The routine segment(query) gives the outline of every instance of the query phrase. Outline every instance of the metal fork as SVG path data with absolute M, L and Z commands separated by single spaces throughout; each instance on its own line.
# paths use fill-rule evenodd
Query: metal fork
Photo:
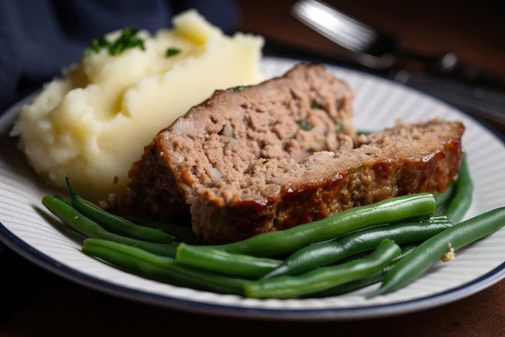
M 339 11 L 323 3 L 313 0 L 302 0 L 294 4 L 292 8 L 292 14 L 301 21 L 332 41 L 353 52 L 368 54 L 364 53 L 376 40 L 378 36 L 374 29 Z M 385 61 L 378 60 L 378 56 L 372 55 L 370 66 L 377 68 L 384 68 L 392 65 L 392 59 Z
M 438 75 L 436 77 L 423 73 L 411 73 L 403 69 L 389 72 L 390 77 L 437 96 L 466 110 L 470 109 L 473 114 L 486 118 L 505 125 L 505 95 L 502 91 L 505 85 L 501 79 L 494 78 L 484 74 L 470 66 L 461 64 L 455 54 L 449 53 L 438 55 L 425 55 L 404 49 L 400 41 L 392 36 L 379 31 L 340 11 L 322 2 L 315 0 L 300 0 L 292 6 L 292 14 L 298 19 L 319 33 L 347 50 L 347 58 L 365 67 L 380 70 L 388 71 L 397 67 L 399 61 L 405 58 L 423 63 L 428 68 L 426 72 Z
M 393 36 L 380 31 L 320 1 L 314 0 L 300 0 L 292 8 L 292 13 L 295 17 L 321 34 L 351 52 L 354 59 L 364 66 L 376 69 L 388 69 L 397 64 L 399 60 L 404 59 L 414 60 L 422 63 L 431 72 L 444 77 L 460 80 L 473 85 L 482 85 L 501 89 L 505 88 L 505 81 L 482 73 L 477 69 L 468 65 L 462 64 L 454 53 L 449 52 L 438 55 L 427 55 L 403 48 L 402 43 Z

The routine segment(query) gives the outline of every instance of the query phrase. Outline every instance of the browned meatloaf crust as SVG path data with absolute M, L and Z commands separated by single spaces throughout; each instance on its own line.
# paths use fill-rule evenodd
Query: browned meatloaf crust
M 400 125 L 376 134 L 352 139 L 351 106 L 352 94 L 347 86 L 330 75 L 321 66 L 299 66 L 282 78 L 269 81 L 258 86 L 219 92 L 202 104 L 191 109 L 187 114 L 157 136 L 146 149 L 142 159 L 132 167 L 128 206 L 164 219 L 186 213 L 189 205 L 194 233 L 204 242 L 213 243 L 236 241 L 259 233 L 286 228 L 318 219 L 347 208 L 379 201 L 392 196 L 425 191 L 442 191 L 456 178 L 462 154 L 461 139 L 464 129 L 461 123 L 436 120 L 414 125 Z
M 335 151 L 352 148 L 352 138 L 354 134 L 352 110 L 353 93 L 346 83 L 336 78 L 320 65 L 298 65 L 282 77 L 266 81 L 256 86 L 234 88 L 215 92 L 211 98 L 192 109 L 168 128 L 160 132 L 150 145 L 146 147 L 142 160 L 134 164 L 130 172 L 130 196 L 127 208 L 131 206 L 164 219 L 189 215 L 189 206 L 186 200 L 192 197 L 194 190 L 193 182 L 199 181 L 203 184 L 214 185 L 222 183 L 221 176 L 225 174 L 233 178 L 241 175 L 254 160 L 261 158 L 291 158 L 298 161 L 317 151 Z M 170 141 L 173 151 L 166 148 Z

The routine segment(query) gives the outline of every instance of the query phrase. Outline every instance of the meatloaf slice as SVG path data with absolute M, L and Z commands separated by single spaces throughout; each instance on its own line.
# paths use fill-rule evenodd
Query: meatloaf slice
M 129 174 L 131 178 L 129 185 L 126 207 L 164 219 L 189 215 L 189 206 L 201 188 L 224 188 L 223 192 L 230 198 L 238 197 L 238 191 L 227 190 L 226 186 L 234 185 L 243 177 L 244 173 L 255 160 L 280 159 L 290 159 L 298 162 L 318 151 L 339 151 L 352 148 L 354 132 L 352 117 L 353 92 L 345 82 L 336 78 L 322 66 L 301 64 L 295 67 L 283 76 L 266 81 L 256 86 L 239 87 L 217 92 L 205 102 L 190 109 L 188 113 L 174 122 L 171 126 L 159 133 L 145 151 L 141 160 L 133 165 Z
M 193 230 L 202 241 L 212 243 L 237 241 L 260 233 L 288 228 L 300 224 L 310 222 L 351 207 L 373 203 L 393 196 L 421 192 L 442 192 L 457 178 L 462 153 L 461 138 L 464 128 L 462 124 L 457 122 L 452 123 L 435 120 L 424 124 L 402 125 L 368 137 L 361 137 L 356 149 L 337 152 L 318 152 L 298 162 L 291 159 L 259 159 L 250 164 L 240 180 L 226 185 L 211 187 L 199 187 L 190 201 Z
M 207 243 L 218 243 L 235 241 L 265 232 L 282 229 L 319 219 L 347 208 L 379 201 L 392 196 L 427 191 L 434 192 L 443 191 L 456 178 L 462 154 L 461 142 L 464 126 L 460 123 L 437 120 L 411 125 L 400 125 L 372 135 L 353 138 L 350 107 L 351 92 L 346 85 L 335 79 L 320 66 L 299 66 L 282 78 L 269 81 L 257 86 L 217 92 L 211 99 L 194 108 L 168 128 L 159 133 L 145 151 L 141 160 L 134 164 L 130 172 L 131 179 L 127 206 L 163 219 L 186 213 L 189 205 L 193 229 L 200 240 Z

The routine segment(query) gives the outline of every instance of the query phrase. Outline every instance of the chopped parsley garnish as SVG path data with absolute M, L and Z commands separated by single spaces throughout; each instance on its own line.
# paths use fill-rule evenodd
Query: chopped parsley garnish
M 120 54 L 127 49 L 137 47 L 145 51 L 144 41 L 140 38 L 135 35 L 140 31 L 136 28 L 126 27 L 121 31 L 121 35 L 114 41 L 109 41 L 102 37 L 98 39 L 93 40 L 90 45 L 89 50 L 98 53 L 103 49 L 107 49 L 110 55 L 116 55 Z
M 103 37 L 99 38 L 101 39 L 96 39 L 91 42 L 89 49 L 90 49 L 96 53 L 97 53 L 103 48 L 107 47 L 109 44 L 109 42 Z
M 300 119 L 302 120 L 297 120 L 296 122 L 302 129 L 306 131 L 310 131 L 314 126 L 308 122 L 304 119 Z
M 145 50 L 144 44 L 143 40 L 136 36 L 138 29 L 134 28 L 128 28 L 123 28 L 121 36 L 117 40 L 113 42 L 109 48 L 109 53 L 112 55 L 116 55 L 121 53 L 125 50 L 131 48 L 139 47 L 140 49 Z
M 313 109 L 323 109 L 322 105 L 316 102 L 312 102 L 311 107 Z
M 166 57 L 171 57 L 176 55 L 180 53 L 181 51 L 180 49 L 176 48 L 167 48 L 165 54 Z

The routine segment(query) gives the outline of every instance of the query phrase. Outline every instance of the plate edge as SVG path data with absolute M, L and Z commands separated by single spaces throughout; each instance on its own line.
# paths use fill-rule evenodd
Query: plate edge
M 342 308 L 318 309 L 285 309 L 251 308 L 218 304 L 212 304 L 174 298 L 166 295 L 154 294 L 105 281 L 75 269 L 59 262 L 38 250 L 19 238 L 0 222 L 0 240 L 8 247 L 19 255 L 42 268 L 68 280 L 103 293 L 125 299 L 133 300 L 140 303 L 153 304 L 160 307 L 183 311 L 190 313 L 198 313 L 221 317 L 249 318 L 276 321 L 301 321 L 348 320 L 384 317 L 410 313 L 443 305 L 472 295 L 500 281 L 505 278 L 505 262 L 483 275 L 464 284 L 446 291 L 415 299 L 394 303 Z

